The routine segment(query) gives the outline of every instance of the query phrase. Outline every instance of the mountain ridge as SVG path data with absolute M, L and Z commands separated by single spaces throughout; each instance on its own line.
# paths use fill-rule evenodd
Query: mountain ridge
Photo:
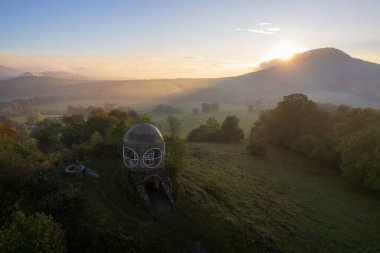
M 0 100 L 7 100 L 19 98 L 32 98 L 38 96 L 49 96 L 54 95 L 102 98 L 110 99 L 115 98 L 127 98 L 132 100 L 134 96 L 143 99 L 166 99 L 170 98 L 182 101 L 214 101 L 222 103 L 251 104 L 261 101 L 272 105 L 286 95 L 292 93 L 304 93 L 317 101 L 325 103 L 347 104 L 354 106 L 368 106 L 380 108 L 380 65 L 354 58 L 339 49 L 333 48 L 320 48 L 297 54 L 289 61 L 280 61 L 274 65 L 257 71 L 238 76 L 221 78 L 197 78 L 137 80 L 95 80 L 65 79 L 46 76 L 28 76 L 0 81 Z

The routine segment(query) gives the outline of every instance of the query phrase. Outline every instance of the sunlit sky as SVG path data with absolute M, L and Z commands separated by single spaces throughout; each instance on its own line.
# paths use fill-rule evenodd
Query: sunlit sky
M 232 76 L 252 71 L 262 62 L 276 58 L 287 59 L 295 52 L 324 47 L 336 47 L 355 57 L 374 62 L 380 63 L 380 1 L 371 0 L 311 1 L 301 1 L 205 0 L 168 0 L 102 1 L 68 0 L 62 1 L 42 0 L 0 0 L 0 65 L 36 72 L 51 70 L 68 71 L 76 74 L 109 78 L 168 78 Z

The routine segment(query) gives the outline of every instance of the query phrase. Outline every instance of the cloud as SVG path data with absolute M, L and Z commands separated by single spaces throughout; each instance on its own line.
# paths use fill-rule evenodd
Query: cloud
M 257 26 L 269 26 L 273 24 L 269 22 L 261 22 L 257 24 L 259 25 Z
M 260 22 L 262 23 L 258 23 L 254 28 L 236 28 L 232 30 L 235 31 L 243 31 L 256 33 L 258 34 L 273 35 L 278 32 L 282 31 L 282 29 L 278 27 L 274 27 L 273 28 L 272 23 L 266 22 Z M 265 27 L 262 26 L 267 26 Z
M 264 28 L 264 30 L 271 32 L 277 32 L 282 31 L 282 29 L 277 27 L 270 27 L 268 28 Z

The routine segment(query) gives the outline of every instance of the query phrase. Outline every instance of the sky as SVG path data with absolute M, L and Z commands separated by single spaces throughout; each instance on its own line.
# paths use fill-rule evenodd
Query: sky
M 253 71 L 263 62 L 276 58 L 286 59 L 296 52 L 325 47 L 334 47 L 344 51 L 354 57 L 374 62 L 380 63 L 380 1 L 372 0 L 287 1 L 221 0 L 137 0 L 133 1 L 67 0 L 63 1 L 41 0 L 0 0 L 0 65 L 34 72 L 51 71 L 66 71 L 80 75 L 116 79 L 188 78 L 233 76 Z

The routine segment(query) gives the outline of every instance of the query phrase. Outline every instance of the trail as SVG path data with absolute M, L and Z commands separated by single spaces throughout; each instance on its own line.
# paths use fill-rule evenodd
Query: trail
M 149 226 L 153 225 L 153 221 L 148 221 L 142 220 L 128 213 L 118 206 L 106 193 L 101 187 L 98 181 L 99 175 L 97 172 L 92 169 L 88 167 L 86 167 L 86 175 L 90 176 L 92 177 L 95 184 L 96 190 L 100 193 L 102 197 L 107 203 L 110 207 L 112 209 L 116 212 L 127 221 L 131 221 L 138 224 L 142 226 Z
M 208 251 L 204 249 L 199 241 L 196 241 L 194 237 L 186 227 L 186 225 L 180 222 L 175 212 L 170 205 L 168 201 L 165 200 L 164 194 L 157 190 L 151 185 L 147 185 L 147 190 L 151 203 L 156 215 L 155 221 L 165 232 L 171 240 L 173 244 L 180 253 L 208 253 Z M 99 175 L 96 171 L 86 166 L 86 175 L 92 177 L 96 188 L 108 205 L 124 219 L 146 227 L 154 224 L 154 222 L 142 220 L 128 213 L 118 206 L 106 193 L 101 187 L 98 181 Z
M 171 240 L 174 246 L 177 248 L 178 252 L 185 253 L 208 253 L 208 251 L 203 248 L 200 242 L 196 240 L 190 229 L 187 228 L 186 224 L 183 224 L 177 216 L 176 212 L 172 208 L 163 193 L 155 189 L 152 184 L 147 184 L 146 187 L 151 203 L 156 215 L 156 221 L 160 226 L 164 230 Z

